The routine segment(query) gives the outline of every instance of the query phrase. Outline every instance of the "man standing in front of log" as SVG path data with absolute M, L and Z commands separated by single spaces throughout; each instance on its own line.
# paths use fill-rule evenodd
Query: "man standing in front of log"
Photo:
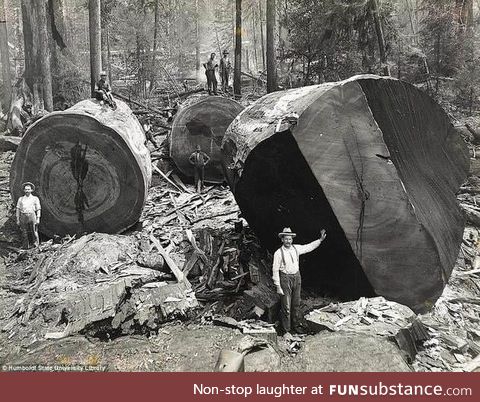
M 189 157 L 189 162 L 193 165 L 194 169 L 194 178 L 195 188 L 198 193 L 201 193 L 203 189 L 204 173 L 205 165 L 210 161 L 210 157 L 206 153 L 201 150 L 201 146 L 197 144 L 196 149 Z
M 31 245 L 30 238 L 32 238 L 34 247 L 39 245 L 38 226 L 40 222 L 41 208 L 39 198 L 31 194 L 35 190 L 35 186 L 29 182 L 25 182 L 22 186 L 25 195 L 18 199 L 16 209 L 16 217 L 17 225 L 21 228 L 23 247 L 24 249 L 28 249 Z
M 299 256 L 311 252 L 320 246 L 326 236 L 326 231 L 322 229 L 320 238 L 306 245 L 293 245 L 293 238 L 297 235 L 289 228 L 284 228 L 279 235 L 283 244 L 274 254 L 273 265 L 273 281 L 277 288 L 277 292 L 281 297 L 281 304 L 280 317 L 282 328 L 285 333 L 290 333 L 291 328 L 297 332 L 301 332 L 298 313 L 301 297 L 301 277 L 299 267 Z

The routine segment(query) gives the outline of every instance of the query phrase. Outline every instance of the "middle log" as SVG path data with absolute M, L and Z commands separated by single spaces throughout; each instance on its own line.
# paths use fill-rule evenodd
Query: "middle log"
M 406 305 L 418 312 L 428 310 L 440 295 L 449 278 L 458 254 L 464 228 L 464 220 L 454 195 L 468 173 L 468 154 L 466 145 L 441 108 L 427 95 L 411 85 L 394 79 L 374 76 L 357 76 L 345 81 L 306 87 L 268 94 L 242 112 L 232 123 L 226 133 L 222 147 L 228 180 L 243 214 L 265 247 L 272 252 L 281 245 L 276 233 L 289 226 L 298 234 L 297 243 L 306 243 L 318 238 L 323 227 L 327 230 L 327 238 L 320 248 L 304 257 L 301 262 L 304 286 L 348 299 L 377 294 Z

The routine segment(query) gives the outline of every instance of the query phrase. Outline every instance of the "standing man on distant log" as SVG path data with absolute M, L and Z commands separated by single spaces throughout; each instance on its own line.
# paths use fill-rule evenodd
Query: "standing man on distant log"
M 212 89 L 214 95 L 217 95 L 217 81 L 215 72 L 219 65 L 215 63 L 215 60 L 216 54 L 212 52 L 206 63 L 203 64 L 203 65 L 205 69 L 205 73 L 207 78 L 207 82 L 208 90 L 209 95 L 212 95 Z
M 228 56 L 229 52 L 225 49 L 223 52 L 223 56 L 220 61 L 220 65 L 219 72 L 220 70 L 221 83 L 223 92 L 227 92 L 229 85 L 229 78 L 231 70 L 231 64 L 230 60 Z
M 280 317 L 282 328 L 285 333 L 289 333 L 292 327 L 297 332 L 301 332 L 298 310 L 301 298 L 301 277 L 299 269 L 299 256 L 311 252 L 320 246 L 326 236 L 326 231 L 322 229 L 320 238 L 306 245 L 293 245 L 293 238 L 297 235 L 289 228 L 285 228 L 277 235 L 281 238 L 283 245 L 274 253 L 273 266 L 273 281 L 277 288 L 277 292 L 281 297 L 281 304 Z
M 24 196 L 20 197 L 17 202 L 16 211 L 16 221 L 21 230 L 22 236 L 23 248 L 28 249 L 31 245 L 38 246 L 39 244 L 38 226 L 40 222 L 41 208 L 39 198 L 33 195 L 32 192 L 35 191 L 35 187 L 31 182 L 27 182 L 22 185 Z
M 204 173 L 205 165 L 210 161 L 210 157 L 206 153 L 201 150 L 201 146 L 197 145 L 195 153 L 194 151 L 189 158 L 190 163 L 194 166 L 194 176 L 195 188 L 198 193 L 201 193 L 203 189 Z

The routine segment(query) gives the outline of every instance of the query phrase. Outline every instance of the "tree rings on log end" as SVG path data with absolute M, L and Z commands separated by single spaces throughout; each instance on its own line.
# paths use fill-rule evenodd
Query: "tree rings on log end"
M 211 160 L 205 167 L 205 180 L 214 183 L 222 183 L 225 179 L 222 164 L 221 145 L 225 132 L 230 124 L 243 109 L 242 105 L 233 100 L 218 96 L 207 96 L 196 100 L 180 109 L 175 118 L 172 128 L 170 143 L 170 154 L 179 170 L 188 177 L 193 177 L 193 168 L 189 161 L 189 158 L 199 144 L 202 151 L 208 154 Z
M 151 168 L 149 150 L 144 146 L 145 138 L 143 130 L 138 121 L 126 104 L 117 100 L 116 111 L 93 100 L 85 100 L 64 111 L 51 113 L 38 121 L 27 130 L 19 146 L 11 168 L 10 179 L 10 189 L 15 202 L 22 193 L 21 184 L 28 180 L 36 185 L 36 195 L 40 198 L 42 209 L 40 231 L 48 236 L 89 232 L 120 233 L 136 223 L 140 217 L 146 198 L 151 179 Z
M 459 252 L 464 226 L 464 220 L 454 195 L 468 174 L 468 151 L 465 143 L 453 127 L 444 111 L 426 94 L 411 85 L 395 79 L 372 76 L 357 76 L 345 81 L 306 87 L 268 94 L 243 111 L 227 130 L 222 147 L 230 186 L 245 217 L 264 245 L 273 252 L 280 245 L 277 234 L 283 227 L 290 226 L 298 235 L 298 243 L 305 243 L 317 239 L 323 227 L 328 231 L 327 239 L 320 248 L 305 257 L 303 264 L 304 286 L 350 298 L 374 293 L 408 306 L 418 312 L 428 310 L 440 295 L 449 278 Z

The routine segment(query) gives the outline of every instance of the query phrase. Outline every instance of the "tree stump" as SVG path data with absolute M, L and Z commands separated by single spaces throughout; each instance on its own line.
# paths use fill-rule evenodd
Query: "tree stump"
M 48 236 L 72 234 L 87 232 L 120 233 L 138 221 L 145 202 L 151 178 L 151 165 L 149 151 L 144 145 L 145 137 L 142 127 L 127 105 L 118 100 L 116 111 L 94 100 L 85 100 L 64 111 L 50 113 L 30 126 L 22 139 L 12 164 L 10 176 L 10 189 L 15 203 L 22 194 L 21 183 L 28 181 L 34 183 L 42 205 L 41 232 Z
M 345 81 L 306 87 L 268 94 L 243 111 L 227 130 L 222 147 L 228 180 L 243 214 L 264 245 L 272 252 L 281 245 L 276 233 L 289 226 L 298 233 L 297 243 L 306 243 L 319 237 L 321 228 L 327 229 L 327 238 L 320 248 L 306 256 L 303 262 L 304 285 L 349 299 L 377 294 L 406 305 L 418 312 L 429 309 L 441 293 L 449 278 L 458 254 L 465 222 L 454 195 L 468 173 L 468 154 L 466 145 L 449 120 L 445 112 L 426 94 L 406 82 L 369 75 L 354 77 Z
M 225 178 L 221 163 L 222 159 L 220 147 L 226 130 L 235 117 L 243 110 L 243 106 L 230 99 L 218 96 L 208 96 L 195 99 L 182 107 L 175 117 L 170 138 L 170 154 L 179 170 L 187 177 L 193 177 L 193 167 L 189 161 L 190 155 L 196 150 L 196 146 L 200 145 L 202 150 L 210 156 L 211 160 L 205 167 L 205 181 L 216 183 L 224 182 Z

